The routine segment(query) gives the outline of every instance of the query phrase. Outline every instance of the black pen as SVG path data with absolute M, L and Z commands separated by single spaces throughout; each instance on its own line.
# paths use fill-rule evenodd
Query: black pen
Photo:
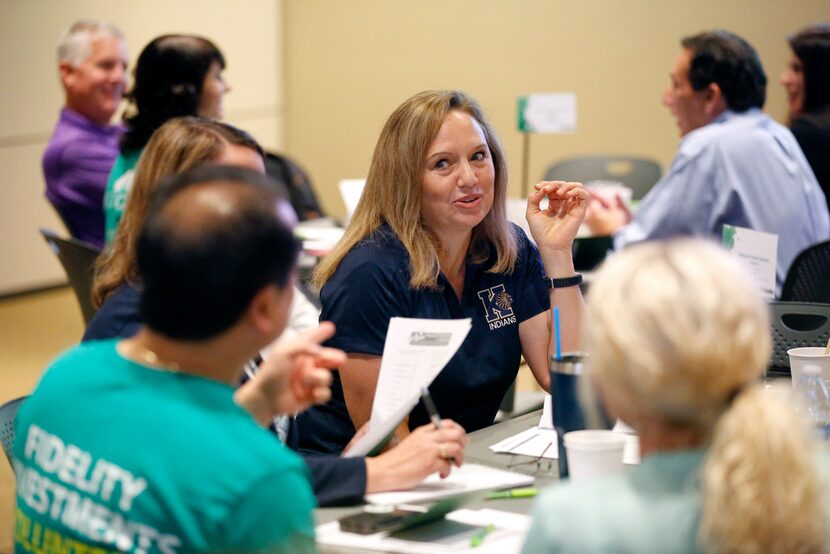
M 430 393 L 427 387 L 422 387 L 422 400 L 431 421 L 437 430 L 441 428 L 441 419 Z
M 430 419 L 436 430 L 440 430 L 441 426 L 441 419 L 430 393 L 427 387 L 422 387 L 422 400 Z M 439 443 L 439 447 L 440 457 L 450 462 L 454 462 L 455 460 L 454 456 L 449 456 L 446 451 L 443 443 Z

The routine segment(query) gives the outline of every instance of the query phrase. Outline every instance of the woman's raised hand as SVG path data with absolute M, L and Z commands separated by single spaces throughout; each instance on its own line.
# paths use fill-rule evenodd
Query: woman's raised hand
M 543 181 L 536 184 L 533 192 L 529 195 L 526 216 L 531 233 L 540 251 L 570 251 L 574 239 L 584 219 L 589 202 L 589 195 L 581 183 L 558 181 Z M 548 205 L 544 210 L 539 205 L 546 196 L 548 200 Z

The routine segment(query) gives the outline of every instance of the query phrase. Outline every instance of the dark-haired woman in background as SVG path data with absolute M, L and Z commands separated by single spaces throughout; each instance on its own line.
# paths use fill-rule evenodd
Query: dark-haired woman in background
M 151 41 L 140 54 L 136 65 L 133 87 L 127 97 L 128 107 L 124 118 L 129 128 L 120 141 L 120 153 L 110 174 L 104 198 L 105 224 L 105 237 L 108 244 L 114 237 L 132 184 L 134 170 L 142 151 L 155 130 L 171 118 L 183 116 L 198 116 L 215 119 L 222 119 L 222 98 L 231 89 L 221 76 L 225 66 L 224 56 L 209 39 L 191 35 L 163 35 Z
M 830 24 L 820 24 L 805 28 L 787 39 L 793 53 L 787 68 L 779 79 L 787 91 L 790 127 L 812 168 L 830 206 Z

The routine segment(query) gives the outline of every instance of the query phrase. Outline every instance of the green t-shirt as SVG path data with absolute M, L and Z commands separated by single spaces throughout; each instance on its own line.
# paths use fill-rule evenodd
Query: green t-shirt
M 142 150 L 138 149 L 120 153 L 116 159 L 109 175 L 104 195 L 105 233 L 105 240 L 108 245 L 114 237 L 124 211 L 127 198 L 132 186 L 134 171 Z
M 118 550 L 139 553 L 227 552 L 301 552 L 314 550 L 313 510 L 315 503 L 304 463 L 234 403 L 232 387 L 209 379 L 148 368 L 125 359 L 116 352 L 115 341 L 87 343 L 66 353 L 47 370 L 34 392 L 22 406 L 17 419 L 15 445 L 17 496 L 14 552 L 106 552 Z

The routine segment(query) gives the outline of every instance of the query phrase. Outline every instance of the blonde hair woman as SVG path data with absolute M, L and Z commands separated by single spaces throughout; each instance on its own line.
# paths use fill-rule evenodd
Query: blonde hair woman
M 338 333 L 330 343 L 348 352 L 348 360 L 335 377 L 332 402 L 300 416 L 301 446 L 309 450 L 339 452 L 358 428 L 369 419 L 387 327 L 391 317 L 472 318 L 473 327 L 461 350 L 430 387 L 439 412 L 457 421 L 469 431 L 491 424 L 504 394 L 515 377 L 523 354 L 540 385 L 549 387 L 550 305 L 559 304 L 563 318 L 563 341 L 565 349 L 577 346 L 581 299 L 571 257 L 571 244 L 585 213 L 587 195 L 579 183 L 538 183 L 530 197 L 527 218 L 538 249 L 506 218 L 507 173 L 505 156 L 496 136 L 475 99 L 459 91 L 425 91 L 406 100 L 387 120 L 376 146 L 363 194 L 344 237 L 332 254 L 323 260 L 314 277 L 321 288 L 322 318 L 336 322 Z M 410 429 L 429 420 L 420 404 L 409 417 Z M 554 290 L 547 289 L 545 275 L 554 278 Z M 548 210 L 538 206 L 545 196 L 551 201 Z
M 609 411 L 631 425 L 639 434 L 643 463 L 619 475 L 594 481 L 553 486 L 538 500 L 524 552 L 826 552 L 825 518 L 827 503 L 806 429 L 789 405 L 760 381 L 771 351 L 767 309 L 735 261 L 718 247 L 695 239 L 636 245 L 607 261 L 592 283 L 587 306 L 585 340 L 591 355 L 590 375 Z

